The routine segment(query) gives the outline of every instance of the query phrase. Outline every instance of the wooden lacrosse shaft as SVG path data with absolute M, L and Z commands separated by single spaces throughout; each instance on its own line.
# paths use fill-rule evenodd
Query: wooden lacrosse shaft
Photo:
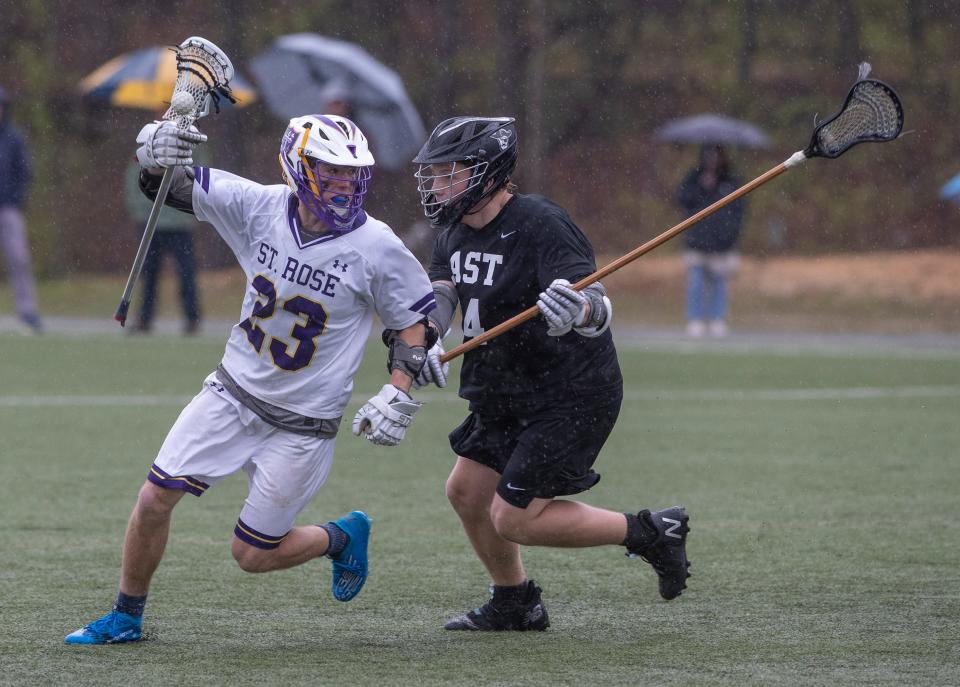
M 143 264 L 157 226 L 158 220 L 172 182 L 173 168 L 168 166 L 164 171 L 163 177 L 146 224 L 144 232 L 119 305 L 114 318 L 120 323 L 121 327 L 124 327 L 134 288 L 142 270 Z
M 799 160 L 796 153 L 795 156 L 780 164 L 668 230 L 574 284 L 572 288 L 578 291 L 616 271 L 681 233 L 693 225 L 734 201 L 761 186 L 794 166 Z M 440 358 L 441 362 L 447 362 L 514 328 L 539 314 L 539 307 L 533 306 L 526 310 L 443 354 Z

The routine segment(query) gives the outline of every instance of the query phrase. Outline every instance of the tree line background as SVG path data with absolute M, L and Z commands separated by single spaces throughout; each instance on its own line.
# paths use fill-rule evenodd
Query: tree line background
M 652 130 L 672 118 L 710 111 L 740 117 L 761 126 L 775 142 L 771 151 L 732 150 L 736 173 L 745 182 L 807 145 L 817 115 L 824 119 L 840 106 L 863 60 L 873 63 L 873 76 L 894 85 L 904 102 L 907 135 L 892 144 L 858 147 L 837 161 L 814 160 L 750 195 L 742 249 L 756 255 L 958 246 L 957 208 L 937 201 L 937 189 L 960 168 L 955 126 L 960 109 L 958 1 L 884 0 L 609 0 L 415 0 L 209 1 L 0 0 L 0 81 L 15 97 L 12 120 L 28 135 L 35 173 L 27 215 L 39 274 L 58 277 L 79 271 L 127 269 L 142 230 L 126 218 L 122 197 L 124 169 L 133 156 L 135 135 L 152 113 L 111 108 L 81 99 L 76 88 L 81 78 L 119 53 L 155 45 L 175 44 L 190 35 L 204 35 L 228 52 L 239 72 L 252 82 L 246 63 L 281 34 L 310 31 L 357 43 L 401 75 L 428 131 L 441 119 L 457 114 L 516 115 L 522 155 L 517 177 L 522 192 L 542 192 L 564 205 L 602 253 L 622 254 L 682 219 L 673 201 L 676 185 L 696 159 L 696 147 L 653 143 Z M 285 124 L 261 102 L 200 121 L 209 138 L 208 162 L 264 183 L 279 183 L 276 149 Z M 368 208 L 425 254 L 425 238 L 414 229 L 421 216 L 411 168 L 402 172 L 376 172 Z M 229 264 L 230 255 L 212 232 L 199 231 L 198 238 L 203 265 Z

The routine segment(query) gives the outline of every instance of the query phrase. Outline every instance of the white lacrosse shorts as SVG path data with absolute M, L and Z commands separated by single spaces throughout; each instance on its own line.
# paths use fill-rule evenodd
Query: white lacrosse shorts
M 246 543 L 261 549 L 277 548 L 293 526 L 298 515 L 325 483 L 332 463 L 336 438 L 323 439 L 279 429 L 265 422 L 231 395 L 212 374 L 205 380 L 203 389 L 183 410 L 169 432 L 148 475 L 149 481 L 163 488 L 181 489 L 197 496 L 228 475 L 242 468 L 249 476 L 249 491 L 235 528 L 235 535 Z

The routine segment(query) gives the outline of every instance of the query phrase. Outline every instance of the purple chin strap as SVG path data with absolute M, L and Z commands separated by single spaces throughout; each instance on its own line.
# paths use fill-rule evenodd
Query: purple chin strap
M 335 195 L 334 200 L 342 200 L 342 204 L 326 203 L 319 197 L 312 193 L 309 181 L 300 174 L 294 175 L 298 198 L 314 216 L 324 223 L 331 232 L 340 234 L 352 231 L 359 220 L 366 220 L 362 210 L 362 206 L 372 175 L 369 167 L 360 168 L 357 180 L 338 179 L 318 174 L 314 171 L 322 194 L 324 184 L 333 181 L 349 181 L 356 184 L 354 192 Z

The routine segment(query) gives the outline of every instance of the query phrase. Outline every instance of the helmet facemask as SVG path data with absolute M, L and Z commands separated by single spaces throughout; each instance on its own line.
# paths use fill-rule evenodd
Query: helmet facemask
M 338 168 L 350 170 L 352 174 L 348 177 L 335 177 L 324 173 L 324 167 L 333 166 L 305 156 L 298 169 L 297 194 L 301 202 L 317 217 L 335 231 L 348 231 L 361 211 L 363 203 L 372 175 L 370 167 Z M 350 184 L 351 191 L 332 190 L 331 185 Z
M 469 160 L 449 163 L 421 164 L 415 175 L 425 215 L 433 225 L 446 225 L 457 221 L 479 201 L 483 193 L 484 174 L 489 163 L 485 161 Z M 452 194 L 442 200 L 437 195 L 453 190 Z M 449 170 L 438 174 L 438 169 L 449 166 Z M 461 178 L 454 180 L 458 174 Z

